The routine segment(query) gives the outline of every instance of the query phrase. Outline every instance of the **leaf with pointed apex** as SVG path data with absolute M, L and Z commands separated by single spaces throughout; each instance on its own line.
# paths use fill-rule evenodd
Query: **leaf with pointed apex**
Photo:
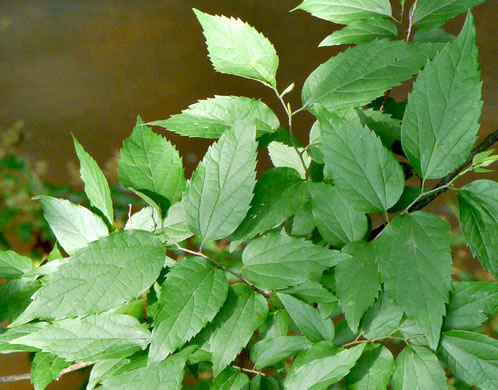
M 206 138 L 218 138 L 227 130 L 234 126 L 239 120 L 243 120 L 256 126 L 258 137 L 265 133 L 271 133 L 277 130 L 280 124 L 278 118 L 270 108 L 264 103 L 258 100 L 245 97 L 229 96 L 216 96 L 213 98 L 202 100 L 190 106 L 180 114 L 173 115 L 168 120 L 160 120 L 148 123 L 149 125 L 160 126 L 176 133 L 184 136 Z
M 374 390 L 387 389 L 390 380 L 394 369 L 394 359 L 391 353 L 385 346 L 371 344 L 366 346 L 362 354 L 349 374 L 345 378 L 345 382 L 348 390 Z
M 443 368 L 439 362 L 435 354 L 428 348 L 421 346 L 414 346 L 409 345 L 403 350 L 397 358 L 394 372 L 392 382 L 394 390 L 425 390 L 429 389 L 440 390 L 447 390 L 446 376 Z
M 457 39 L 445 46 L 420 72 L 409 96 L 401 131 L 403 150 L 415 169 L 423 179 L 441 178 L 459 167 L 468 158 L 476 140 L 476 134 L 479 128 L 478 122 L 482 109 L 480 72 L 478 68 L 478 53 L 473 16 L 469 14 L 462 30 Z
M 215 378 L 212 384 L 211 389 L 216 390 L 246 390 L 249 383 L 249 379 L 246 374 L 243 373 L 232 367 L 228 367 Z
M 165 358 L 192 338 L 209 322 L 213 319 L 222 306 L 226 298 L 228 289 L 228 283 L 222 270 L 215 267 L 205 259 L 199 258 L 187 258 L 178 262 L 175 266 L 167 275 L 166 280 L 162 285 L 159 303 L 159 310 L 154 320 L 152 338 L 149 355 L 149 361 L 159 361 Z
M 57 379 L 63 369 L 69 367 L 71 363 L 50 353 L 42 352 L 36 353 L 32 363 L 31 376 L 31 382 L 34 386 L 35 390 L 44 390 L 48 384 Z
M 347 375 L 360 357 L 365 347 L 364 343 L 349 349 L 342 350 L 330 348 L 327 348 L 321 343 L 315 345 L 307 351 L 301 353 L 295 360 L 285 380 L 285 389 L 290 390 L 319 389 L 326 389 L 331 385 L 338 382 Z
M 337 302 L 337 297 L 335 296 L 320 283 L 312 280 L 310 280 L 305 282 L 281 291 L 284 293 L 294 295 L 306 302 L 310 304 L 317 303 L 328 303 Z
M 256 343 L 252 348 L 250 354 L 250 359 L 254 362 L 256 369 L 259 370 L 268 366 L 271 366 L 283 360 L 285 360 L 312 346 L 311 342 L 307 338 L 300 336 L 279 336 L 281 337 L 267 338 Z
M 32 302 L 25 311 L 14 323 L 18 325 L 36 318 L 59 319 L 103 312 L 136 298 L 148 289 L 155 281 L 164 265 L 165 253 L 160 240 L 151 233 L 140 230 L 127 230 L 114 233 L 105 238 L 90 244 L 85 248 L 81 250 L 68 261 L 59 266 L 56 272 L 52 273 L 50 279 L 32 296 Z
M 71 361 L 90 361 L 119 358 L 128 356 L 139 350 L 144 349 L 150 341 L 150 334 L 144 325 L 140 324 L 134 317 L 126 315 L 107 313 L 97 314 L 80 319 L 68 319 L 57 321 L 38 331 L 16 339 L 12 343 L 30 346 L 55 355 L 61 358 Z
M 317 309 L 290 295 L 281 293 L 277 293 L 277 295 L 292 319 L 304 336 L 314 343 L 324 340 L 333 340 L 335 333 L 334 325 L 330 319 L 323 319 Z
M 323 183 L 313 183 L 310 187 L 312 198 L 312 210 L 314 222 L 324 240 L 328 243 L 336 247 L 341 247 L 350 242 L 360 240 L 364 237 L 368 229 L 368 221 L 366 215 L 354 209 L 337 188 L 331 185 Z
M 266 321 L 260 329 L 259 331 L 260 335 L 263 339 L 268 338 L 272 338 L 284 336 L 287 336 L 288 332 L 289 322 L 289 317 L 287 312 L 283 309 L 279 309 L 271 313 L 270 313 Z
M 359 120 L 351 121 L 345 121 L 336 115 L 319 108 L 318 115 L 322 132 L 322 144 L 321 148 L 326 166 L 331 173 L 336 188 L 358 211 L 369 212 L 383 212 L 395 204 L 402 194 L 405 181 L 403 171 L 399 163 L 394 157 L 382 144 L 381 140 L 370 130 L 362 125 Z
M 416 321 L 428 339 L 430 347 L 435 349 L 438 343 L 442 322 L 442 318 L 445 313 L 445 305 L 449 299 L 449 291 L 451 286 L 452 264 L 450 241 L 450 228 L 448 223 L 440 217 L 430 213 L 418 211 L 410 214 L 406 214 L 395 217 L 384 230 L 382 234 L 375 242 L 376 255 L 385 288 L 390 294 L 395 302 L 405 311 L 408 317 Z
M 476 180 L 466 185 L 457 193 L 460 209 L 460 223 L 467 243 L 470 247 L 474 256 L 478 258 L 483 266 L 494 275 L 498 275 L 498 183 L 490 180 Z
M 348 24 L 363 19 L 367 19 L 378 16 L 391 16 L 391 6 L 388 0 L 304 0 L 300 5 L 295 8 L 309 12 L 314 16 L 328 21 L 340 24 Z
M 259 287 L 265 289 L 281 289 L 302 283 L 321 273 L 324 269 L 336 265 L 338 261 L 349 256 L 333 250 L 318 246 L 301 238 L 292 237 L 277 232 L 273 232 L 251 241 L 244 250 L 242 257 L 243 264 L 242 275 L 253 282 Z
M 135 229 L 148 231 L 153 232 L 160 228 L 162 220 L 158 210 L 155 207 L 147 206 L 131 215 L 125 225 L 124 229 L 127 230 Z
M 164 360 L 158 362 L 154 362 L 144 367 L 129 371 L 107 378 L 102 384 L 99 390 L 181 390 L 182 382 L 184 375 L 184 369 L 187 356 L 181 352 L 170 356 Z
M 383 291 L 374 306 L 371 307 L 364 315 L 361 322 L 361 332 L 364 337 L 371 340 L 377 338 L 388 336 L 395 332 L 399 326 L 404 313 L 402 309 L 397 306 L 387 292 Z
M 28 257 L 20 255 L 15 252 L 10 250 L 6 251 L 0 250 L 0 278 L 11 279 L 19 278 L 23 276 L 23 274 L 28 272 L 33 269 L 33 264 L 32 260 Z
M 488 316 L 492 316 L 498 312 L 498 283 L 489 281 L 491 282 L 453 282 L 453 290 L 450 294 L 450 300 L 447 309 L 447 313 L 443 325 L 443 330 L 450 330 L 454 329 L 463 330 L 471 330 L 480 326 L 483 322 L 487 320 Z
M 119 162 L 118 174 L 120 183 L 125 187 L 136 190 L 150 198 L 161 208 L 161 212 L 164 217 L 169 206 L 180 199 L 185 188 L 186 181 L 182 164 L 182 160 L 174 146 L 166 139 L 160 135 L 155 133 L 138 116 L 136 125 L 131 136 L 124 141 Z
M 248 285 L 242 284 L 237 284 L 229 288 L 227 298 L 223 307 L 210 325 L 212 331 L 209 342 L 212 355 L 213 371 L 215 377 L 225 369 L 235 358 L 246 345 L 253 334 L 263 323 L 268 313 L 268 306 L 265 298 L 261 295 L 253 291 Z
M 369 42 L 375 39 L 385 39 L 392 40 L 397 38 L 397 27 L 392 21 L 379 18 L 372 18 L 370 19 L 363 19 L 355 21 L 340 30 L 336 31 L 324 39 L 319 45 L 319 47 L 340 45 L 347 44 L 356 44 L 365 42 Z
M 251 203 L 251 207 L 245 218 L 233 234 L 231 247 L 235 247 L 242 242 L 252 238 L 282 223 L 293 215 L 306 199 L 308 195 L 307 186 L 305 182 L 301 180 L 298 173 L 294 169 L 288 168 L 274 168 L 265 172 L 257 181 L 254 192 L 254 197 Z
M 90 243 L 106 236 L 109 234 L 108 229 L 103 220 L 84 207 L 73 203 L 64 199 L 59 199 L 44 195 L 40 195 L 35 198 L 40 200 L 44 212 L 44 216 L 62 248 L 71 255 L 75 254 L 80 249 L 85 247 Z
M 309 75 L 302 89 L 302 99 L 304 107 L 309 110 L 317 103 L 323 105 L 327 110 L 332 111 L 363 106 L 381 95 L 386 91 L 409 79 L 424 66 L 428 58 L 432 58 L 437 52 L 436 46 L 429 44 L 416 44 L 399 41 L 376 40 L 350 48 L 325 62 Z
M 307 170 L 311 162 L 311 159 L 307 153 L 305 152 L 303 148 L 298 148 L 297 151 L 291 146 L 285 144 L 277 141 L 272 141 L 268 146 L 268 151 L 272 162 L 275 167 L 286 167 L 294 169 L 299 173 L 301 178 L 304 179 L 306 178 L 306 172 L 298 155 L 298 152 L 303 154 L 302 155 Z
M 73 136 L 74 145 L 80 164 L 80 174 L 81 178 L 84 183 L 84 189 L 91 205 L 100 211 L 105 217 L 110 226 L 114 226 L 114 220 L 113 207 L 109 185 L 102 171 L 96 162 L 84 149 L 77 139 Z
M 169 208 L 167 216 L 164 221 L 164 228 L 163 230 L 168 239 L 169 240 L 177 243 L 191 237 L 193 234 L 188 228 L 186 223 L 186 219 L 185 212 L 183 208 L 182 202 L 177 202 Z
M 243 220 L 247 213 L 253 196 L 253 190 L 255 185 L 257 146 L 255 138 L 255 126 L 239 121 L 231 130 L 225 132 L 215 144 L 211 145 L 203 159 L 199 164 L 188 184 L 182 201 L 188 227 L 195 234 L 201 238 L 202 242 L 224 238 L 233 233 Z
M 336 287 L 336 293 L 339 299 L 339 302 L 344 311 L 349 327 L 353 332 L 356 332 L 361 319 L 368 308 L 373 305 L 381 287 L 380 275 L 376 264 L 374 244 L 363 241 L 358 241 L 348 244 L 343 248 L 343 252 L 350 254 L 352 257 L 338 263 L 335 269 Z
M 255 29 L 239 19 L 229 18 L 222 16 L 213 16 L 195 9 L 193 9 L 203 29 L 211 61 L 216 71 L 256 80 L 276 88 L 275 78 L 279 61 L 275 49 L 269 40 Z
M 20 344 L 16 344 L 12 342 L 14 340 L 24 336 L 29 335 L 45 328 L 49 325 L 44 322 L 36 322 L 38 323 L 26 324 L 8 329 L 8 330 L 0 334 L 0 354 L 6 354 L 18 352 L 31 352 L 38 351 L 38 349 L 30 346 Z
M 495 390 L 498 386 L 498 341 L 481 334 L 463 331 L 450 331 L 443 332 L 438 352 L 446 367 L 462 380 L 483 390 Z
M 418 29 L 425 30 L 443 25 L 447 20 L 459 15 L 484 2 L 486 0 L 447 0 L 443 1 L 423 0 L 419 0 L 413 19 L 415 26 Z

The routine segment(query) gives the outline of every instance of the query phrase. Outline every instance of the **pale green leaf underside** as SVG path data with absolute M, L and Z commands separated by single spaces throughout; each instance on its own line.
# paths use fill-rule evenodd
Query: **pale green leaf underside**
M 341 247 L 350 242 L 360 240 L 364 237 L 368 229 L 368 221 L 366 215 L 354 209 L 345 198 L 340 191 L 331 185 L 323 183 L 314 183 L 311 187 L 312 203 L 312 212 L 314 223 L 324 240 L 336 247 Z
M 462 380 L 483 390 L 493 390 L 498 388 L 498 341 L 481 334 L 463 331 L 449 331 L 442 334 L 440 346 L 438 352 L 446 366 L 456 375 Z
M 223 369 L 229 365 L 246 345 L 253 334 L 262 324 L 268 313 L 268 306 L 265 298 L 261 295 L 255 292 L 248 286 L 244 284 L 237 284 L 229 288 L 227 298 L 223 307 L 211 324 L 213 330 L 209 341 L 212 358 L 214 375 L 217 376 Z
M 228 96 L 216 96 L 213 98 L 203 100 L 191 105 L 180 114 L 172 115 L 169 119 L 156 121 L 148 123 L 150 125 L 160 126 L 176 133 L 184 136 L 206 138 L 218 138 L 227 130 L 240 120 L 250 123 L 256 127 L 257 131 L 257 136 L 274 131 L 279 128 L 279 121 L 277 117 L 267 105 L 259 100 L 244 97 Z
M 265 289 L 281 289 L 301 283 L 320 273 L 326 268 L 334 266 L 340 260 L 349 256 L 314 244 L 301 238 L 292 237 L 275 232 L 253 240 L 245 248 L 242 256 L 243 266 L 242 272 L 243 276 L 254 282 L 259 287 Z
M 306 11 L 319 18 L 336 23 L 343 24 L 348 24 L 356 21 L 360 19 L 365 19 L 380 15 L 390 17 L 391 15 L 391 6 L 388 0 L 305 0 L 295 9 L 300 9 Z
M 379 18 L 373 18 L 371 19 L 364 19 L 353 22 L 347 26 L 340 30 L 336 31 L 324 39 L 319 45 L 319 47 L 340 45 L 347 44 L 356 44 L 371 41 L 375 39 L 387 39 L 392 40 L 397 38 L 397 27 L 392 21 Z
M 275 77 L 279 61 L 275 49 L 269 40 L 252 27 L 239 19 L 229 18 L 222 16 L 213 16 L 194 9 L 196 15 L 203 29 L 211 61 L 216 71 L 253 79 L 275 87 L 276 83 Z
M 43 195 L 36 197 L 40 200 L 44 212 L 44 216 L 62 248 L 71 255 L 75 254 L 80 249 L 85 247 L 90 243 L 108 235 L 108 228 L 102 219 L 84 207 L 70 202 L 64 199 L 59 199 Z
M 186 258 L 176 264 L 168 274 L 166 280 L 162 286 L 158 313 L 154 320 L 154 327 L 149 356 L 149 361 L 161 361 L 192 338 L 209 322 L 213 319 L 225 301 L 228 289 L 228 284 L 223 271 L 212 266 L 207 260 L 199 258 Z
M 114 226 L 114 220 L 113 207 L 109 185 L 102 171 L 96 162 L 84 149 L 73 135 L 73 140 L 75 148 L 80 164 L 80 174 L 81 178 L 84 183 L 84 190 L 92 206 L 98 209 L 105 217 L 110 226 Z
M 0 253 L 0 278 L 10 279 L 19 278 L 24 274 L 32 270 L 33 264 L 32 260 L 28 257 L 20 255 L 15 252 L 10 250 L 6 251 L 1 250 Z
M 362 354 L 349 374 L 345 378 L 345 382 L 348 390 L 374 390 L 387 389 L 392 374 L 394 369 L 394 359 L 391 353 L 385 346 L 371 344 L 366 346 Z
M 298 155 L 298 152 L 301 153 L 307 170 L 311 162 L 311 158 L 309 157 L 308 153 L 303 151 L 303 148 L 298 148 L 297 151 L 291 146 L 285 144 L 277 141 L 272 141 L 268 146 L 268 151 L 272 162 L 275 167 L 286 167 L 294 169 L 299 173 L 301 178 L 304 179 L 306 178 L 306 172 L 301 160 Z
M 172 205 L 168 210 L 168 214 L 164 221 L 164 227 L 163 231 L 167 237 L 169 241 L 180 242 L 192 236 L 193 234 L 188 228 L 186 222 L 186 218 L 184 208 L 181 201 Z
M 101 360 L 95 363 L 91 370 L 87 385 L 85 390 L 94 390 L 97 385 L 113 375 L 116 371 L 130 362 L 130 358 L 121 358 L 119 359 Z
M 361 319 L 368 308 L 373 305 L 374 301 L 377 296 L 381 286 L 380 276 L 375 258 L 375 252 L 373 244 L 362 241 L 358 241 L 347 244 L 342 251 L 353 256 L 338 263 L 335 269 L 336 291 L 341 306 L 343 310 L 350 329 L 354 332 L 356 332 Z
M 490 271 L 494 276 L 498 275 L 498 183 L 490 180 L 477 180 L 466 185 L 457 193 L 460 209 L 460 223 L 467 243 L 470 247 L 474 256 L 478 258 L 484 267 Z
M 441 178 L 457 168 L 466 161 L 473 147 L 479 127 L 478 122 L 482 106 L 480 73 L 478 69 L 478 52 L 472 15 L 469 14 L 465 24 L 458 38 L 444 47 L 420 72 L 409 96 L 401 131 L 403 149 L 413 166 L 423 179 Z
M 425 390 L 429 389 L 440 390 L 447 390 L 448 386 L 446 382 L 446 376 L 443 368 L 439 362 L 435 354 L 428 348 L 421 346 L 407 346 L 396 359 L 396 364 L 392 380 L 393 390 Z
M 224 238 L 234 232 L 247 214 L 255 186 L 257 145 L 255 138 L 255 126 L 239 121 L 232 129 L 225 132 L 216 143 L 211 146 L 194 173 L 188 185 L 182 201 L 188 227 L 195 234 L 204 241 Z
M 153 200 L 161 209 L 163 216 L 171 204 L 181 199 L 186 183 L 181 159 L 175 147 L 166 139 L 160 135 L 155 133 L 138 117 L 136 125 L 131 136 L 125 140 L 120 156 L 118 174 L 121 184 L 125 187 L 133 189 L 142 193 Z
M 265 367 L 273 365 L 294 355 L 310 347 L 311 343 L 307 338 L 300 336 L 282 336 L 278 337 L 266 338 L 256 343 L 252 348 L 250 354 L 250 359 L 254 362 L 256 369 L 260 370 Z
M 160 228 L 162 223 L 162 220 L 158 210 L 155 207 L 147 206 L 131 215 L 125 225 L 124 230 L 130 230 L 135 229 L 148 231 L 153 232 Z M 171 207 L 168 211 L 168 216 L 171 212 Z
M 57 379 L 63 369 L 70 366 L 72 362 L 68 362 L 52 354 L 43 352 L 36 353 L 32 363 L 31 376 L 31 382 L 36 390 L 44 390 L 48 384 Z
M 396 203 L 402 194 L 405 180 L 401 166 L 391 153 L 383 145 L 379 137 L 357 120 L 344 122 L 339 117 L 320 108 L 318 115 L 322 132 L 322 143 L 321 148 L 326 166 L 331 173 L 336 188 L 357 210 L 365 212 L 382 212 L 388 209 Z
M 36 351 L 38 349 L 24 345 L 12 343 L 12 340 L 34 333 L 48 326 L 48 324 L 44 322 L 36 322 L 38 323 L 25 324 L 17 327 L 11 328 L 0 334 L 0 354 L 7 354 L 17 352 L 29 352 Z
M 321 104 L 331 111 L 336 111 L 341 109 L 358 107 L 367 104 L 388 90 L 410 78 L 424 66 L 428 58 L 432 57 L 436 52 L 436 47 L 430 44 L 416 44 L 399 41 L 375 40 L 348 49 L 324 63 L 309 75 L 303 87 L 302 94 L 304 108 L 311 109 L 314 104 Z
M 70 361 L 93 361 L 103 359 L 112 359 L 129 356 L 136 351 L 144 349 L 150 341 L 150 334 L 146 327 L 138 322 L 134 317 L 118 314 L 103 313 L 86 317 L 82 319 L 68 319 L 57 321 L 38 331 L 11 341 L 12 343 L 31 346 Z
M 484 2 L 486 0 L 446 0 L 442 1 L 426 0 L 419 0 L 414 17 L 415 26 L 419 29 L 427 29 L 443 25 L 447 20 L 465 12 L 470 9 Z
M 84 315 L 106 311 L 139 296 L 150 287 L 157 278 L 164 264 L 165 258 L 165 253 L 160 240 L 151 233 L 140 230 L 127 230 L 114 233 L 105 238 L 90 244 L 85 248 L 81 250 L 68 261 L 59 266 L 56 272 L 52 273 L 50 279 L 33 295 L 31 304 L 21 316 L 16 320 L 17 324 L 23 323 L 35 318 L 58 319 Z
M 426 212 L 418 212 L 402 215 L 393 218 L 382 234 L 375 242 L 376 253 L 383 282 L 386 290 L 411 319 L 415 320 L 423 331 L 429 342 L 430 347 L 434 349 L 438 343 L 446 303 L 448 302 L 452 270 L 452 259 L 450 253 L 450 245 L 449 224 L 440 217 Z

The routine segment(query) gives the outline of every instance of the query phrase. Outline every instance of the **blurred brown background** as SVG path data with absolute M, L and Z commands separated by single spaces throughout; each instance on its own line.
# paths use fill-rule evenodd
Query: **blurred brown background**
M 0 131 L 10 126 L 17 120 L 24 119 L 27 141 L 23 147 L 24 154 L 33 160 L 45 160 L 48 165 L 46 180 L 57 184 L 66 183 L 70 178 L 67 162 L 76 161 L 71 138 L 71 131 L 91 155 L 102 165 L 113 157 L 131 131 L 138 113 L 147 121 L 165 119 L 198 100 L 216 95 L 236 95 L 261 98 L 274 110 L 285 124 L 285 118 L 273 92 L 255 82 L 214 72 L 209 61 L 202 30 L 190 8 L 194 7 L 209 13 L 239 17 L 266 35 L 276 48 L 280 61 L 277 79 L 281 91 L 293 81 L 297 87 L 288 97 L 294 109 L 300 107 L 300 89 L 307 75 L 320 64 L 344 48 L 317 48 L 318 42 L 340 26 L 317 19 L 302 11 L 287 12 L 299 4 L 300 0 L 202 0 L 192 1 L 170 0 L 108 0 L 104 1 L 76 0 L 1 0 L 0 6 Z M 497 80 L 496 64 L 497 36 L 496 20 L 492 17 L 498 13 L 498 2 L 489 1 L 474 9 L 481 63 L 484 102 L 480 139 L 498 127 L 496 90 Z M 189 174 L 206 150 L 209 141 L 184 138 L 171 133 L 162 132 L 181 150 Z M 0 355 L 0 375 L 28 372 L 30 368 L 25 355 L 17 355 L 17 359 Z M 304 113 L 295 118 L 295 133 L 305 144 L 312 121 L 311 115 Z M 77 374 L 65 378 L 57 385 L 51 385 L 49 389 L 78 389 L 84 378 Z M 429 207 L 450 217 L 451 211 L 446 205 L 452 195 L 447 195 Z M 455 34 L 459 33 L 464 16 L 451 20 L 445 28 Z M 27 381 L 9 385 L 0 385 L 1 390 L 33 389 Z M 395 89 L 391 96 L 400 99 L 405 99 L 409 85 Z M 477 267 L 464 248 L 454 255 L 469 262 L 469 267 Z M 399 14 L 398 1 L 392 1 L 395 15 Z M 268 159 L 262 159 L 262 167 L 269 167 Z

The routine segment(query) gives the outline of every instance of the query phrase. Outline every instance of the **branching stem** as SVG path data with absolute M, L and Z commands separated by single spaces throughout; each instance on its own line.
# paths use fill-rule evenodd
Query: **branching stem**
M 418 0 L 415 0 L 413 6 L 412 12 L 410 13 L 409 20 L 409 24 L 407 33 L 406 38 L 406 42 L 410 41 L 411 37 L 411 34 L 414 22 L 413 24 L 413 22 L 414 18 L 418 3 Z
M 0 383 L 7 383 L 23 381 L 30 380 L 31 376 L 30 372 L 25 374 L 14 375 L 8 376 L 0 377 Z M 70 373 L 95 364 L 92 362 L 84 362 L 82 363 L 77 363 L 70 366 L 62 370 L 57 379 L 58 380 L 63 376 Z
M 266 374 L 260 371 L 255 370 L 251 369 L 249 369 L 242 367 L 234 365 L 231 366 L 238 370 L 244 372 L 250 373 L 254 375 L 257 375 L 266 376 Z

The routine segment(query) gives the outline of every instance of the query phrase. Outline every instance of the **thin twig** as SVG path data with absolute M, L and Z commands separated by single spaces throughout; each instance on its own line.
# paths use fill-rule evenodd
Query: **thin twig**
M 186 253 L 201 257 L 207 260 L 217 267 L 235 276 L 254 290 L 263 295 L 268 297 L 272 294 L 270 292 L 257 288 L 255 285 L 243 277 L 241 274 L 234 271 L 213 259 L 205 255 L 204 253 L 195 251 L 182 247 L 177 243 L 175 243 L 176 247 L 180 250 Z
M 238 370 L 244 372 L 250 373 L 254 375 L 257 375 L 266 376 L 266 374 L 260 371 L 255 370 L 251 369 L 249 369 L 242 367 L 234 365 L 231 366 Z
M 30 372 L 25 374 L 14 375 L 8 376 L 0 377 L 0 383 L 6 383 L 22 381 L 31 380 L 31 376 Z M 70 366 L 62 370 L 57 379 L 58 380 L 63 376 L 70 373 L 95 364 L 92 362 L 84 362 L 82 363 L 77 363 Z
M 410 14 L 409 19 L 409 24 L 406 39 L 407 43 L 410 39 L 413 26 L 413 21 L 415 13 L 417 8 L 418 2 L 418 0 L 415 0 L 412 11 Z

